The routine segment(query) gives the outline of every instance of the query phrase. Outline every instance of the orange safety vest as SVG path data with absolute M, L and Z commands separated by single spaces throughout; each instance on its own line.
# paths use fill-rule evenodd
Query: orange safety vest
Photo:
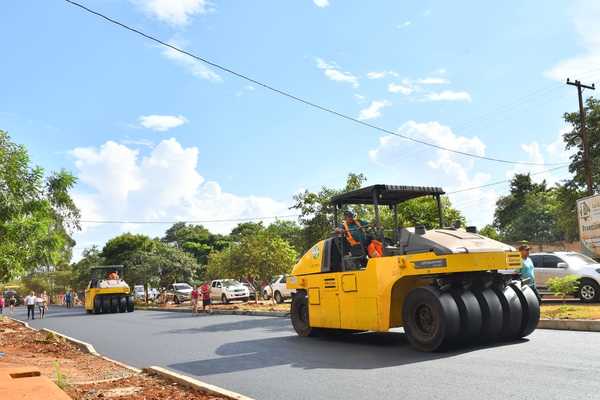
M 383 247 L 381 242 L 377 240 L 372 240 L 369 245 L 368 248 L 368 254 L 370 258 L 381 257 L 383 254 Z
M 343 224 L 345 235 L 345 236 L 350 245 L 353 246 L 360 245 L 360 242 L 355 240 L 352 235 L 347 223 L 344 219 Z M 361 226 L 359 221 L 355 220 L 354 222 L 358 228 L 364 231 L 363 227 Z

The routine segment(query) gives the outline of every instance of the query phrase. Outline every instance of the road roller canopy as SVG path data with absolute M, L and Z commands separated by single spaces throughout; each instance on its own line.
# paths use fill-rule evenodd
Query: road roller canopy
M 115 273 L 118 275 L 119 279 L 123 279 L 123 275 L 124 267 L 123 265 L 112 265 L 108 266 L 97 266 L 90 269 L 91 278 L 94 280 L 102 280 L 107 279 L 107 276 L 111 273 Z
M 439 196 L 445 193 L 442 188 L 436 187 L 392 185 L 378 184 L 351 191 L 332 197 L 331 204 L 337 205 L 352 204 L 368 204 L 391 205 L 397 204 L 408 200 L 429 195 L 434 196 Z

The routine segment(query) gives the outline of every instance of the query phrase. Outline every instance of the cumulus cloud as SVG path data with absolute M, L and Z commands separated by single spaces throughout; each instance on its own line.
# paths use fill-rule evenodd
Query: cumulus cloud
M 427 93 L 424 97 L 424 101 L 461 101 L 470 102 L 472 101 L 471 97 L 469 93 L 465 91 L 460 91 L 444 90 L 446 91 Z
M 190 73 L 196 77 L 214 82 L 221 82 L 222 78 L 203 63 L 185 54 L 168 47 L 164 47 L 162 51 L 163 56 L 179 65 Z M 172 39 L 168 43 L 182 49 L 186 46 L 185 41 Z
M 427 78 L 422 78 L 417 80 L 417 83 L 424 85 L 434 85 L 449 84 L 450 82 L 447 78 L 437 77 L 425 77 Z
M 445 150 L 428 148 L 398 136 L 385 135 L 379 138 L 379 143 L 377 147 L 369 151 L 369 156 L 372 161 L 382 166 L 395 167 L 402 171 L 406 171 L 405 161 L 410 159 L 410 170 L 416 174 L 420 167 L 428 172 L 427 177 L 433 173 L 438 176 L 436 180 L 449 192 L 469 189 L 489 183 L 492 175 L 474 170 L 475 161 Z M 479 155 L 485 155 L 486 145 L 477 137 L 468 137 L 455 134 L 449 127 L 436 122 L 419 123 L 414 121 L 407 121 L 397 131 L 405 136 L 425 141 L 454 150 L 459 150 Z M 451 202 L 466 215 L 469 222 L 479 225 L 489 223 L 492 218 L 497 194 L 494 189 L 487 188 L 465 191 L 450 195 Z M 414 158 L 409 157 L 416 154 L 423 163 L 421 167 L 415 163 Z
M 317 7 L 322 8 L 328 7 L 330 5 L 329 0 L 313 0 L 313 2 Z
M 331 62 L 327 62 L 320 58 L 316 58 L 316 62 L 317 68 L 321 69 L 324 73 L 327 78 L 331 80 L 341 82 L 345 82 L 351 84 L 355 88 L 359 87 L 358 78 L 349 72 L 341 71 L 340 67 L 336 64 Z
M 188 122 L 186 118 L 180 115 L 176 116 L 170 115 L 147 115 L 145 116 L 140 116 L 138 120 L 142 127 L 157 131 L 163 132 L 168 130 L 182 125 Z
M 404 95 L 408 95 L 412 94 L 415 90 L 416 88 L 412 85 L 406 81 L 401 84 L 391 83 L 388 86 L 388 91 L 391 93 L 400 93 Z
M 397 24 L 397 28 L 406 28 L 412 25 L 412 21 L 408 20 L 404 22 L 398 25 Z
M 369 106 L 361 110 L 360 110 L 358 118 L 361 121 L 373 119 L 380 117 L 382 114 L 381 109 L 385 107 L 391 106 L 391 102 L 384 100 L 373 100 Z
M 388 76 L 397 77 L 400 75 L 396 72 L 391 70 L 387 71 L 372 71 L 367 73 L 367 78 L 370 79 L 381 79 L 386 77 Z
M 576 150 L 572 148 L 567 151 L 565 147 L 564 139 L 564 135 L 572 131 L 572 127 L 566 127 L 561 129 L 560 130 L 555 141 L 545 146 L 546 151 L 548 152 L 549 156 L 560 161 L 568 162 Z
M 208 5 L 206 0 L 129 0 L 146 14 L 161 21 L 174 26 L 183 26 L 188 24 L 193 16 L 197 14 L 205 14 L 208 10 Z
M 175 138 L 162 141 L 144 155 L 135 149 L 113 141 L 108 141 L 100 146 L 75 148 L 71 151 L 80 183 L 74 196 L 81 211 L 83 220 L 210 220 L 250 218 L 260 216 L 289 215 L 288 205 L 267 197 L 241 196 L 224 191 L 217 182 L 205 180 L 197 170 L 199 151 L 196 147 L 184 148 Z M 77 242 L 102 244 L 107 239 L 125 230 L 140 230 L 152 236 L 163 234 L 168 225 L 96 225 L 84 224 L 84 231 L 76 235 Z M 237 223 L 210 223 L 204 224 L 213 232 L 228 233 Z
M 578 44 L 584 49 L 581 54 L 560 61 L 554 66 L 545 72 L 546 76 L 552 79 L 563 81 L 568 77 L 588 80 L 592 81 L 600 79 L 600 70 L 593 67 L 600 64 L 600 24 L 597 23 L 600 18 L 600 3 L 596 1 L 584 1 L 578 0 L 570 3 L 569 15 L 578 35 Z

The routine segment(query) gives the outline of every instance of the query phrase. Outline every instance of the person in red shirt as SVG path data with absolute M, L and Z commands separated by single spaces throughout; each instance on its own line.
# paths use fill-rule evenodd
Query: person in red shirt
M 208 282 L 205 282 L 201 287 L 202 304 L 203 308 L 203 312 L 207 312 L 210 313 L 210 306 L 211 302 L 210 295 L 210 286 Z
M 192 313 L 192 314 L 196 314 L 198 311 L 198 309 L 199 287 L 195 285 L 191 293 Z

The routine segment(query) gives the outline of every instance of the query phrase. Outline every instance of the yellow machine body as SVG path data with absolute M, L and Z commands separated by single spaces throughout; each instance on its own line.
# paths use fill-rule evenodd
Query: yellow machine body
M 88 287 L 85 291 L 85 301 L 84 306 L 86 310 L 90 312 L 94 310 L 94 303 L 96 296 L 101 295 L 124 295 L 126 296 L 130 294 L 130 287 L 122 287 L 100 288 L 92 288 Z
M 288 288 L 306 292 L 308 297 L 310 327 L 358 330 L 383 331 L 403 325 L 402 310 L 404 299 L 411 289 L 429 284 L 437 277 L 454 274 L 517 269 L 521 267 L 521 258 L 519 253 L 510 248 L 500 251 L 481 251 L 439 255 L 431 252 L 370 258 L 364 269 L 350 270 L 339 272 L 322 272 L 325 241 L 321 241 L 311 248 L 298 262 L 293 268 L 292 275 L 287 281 Z

